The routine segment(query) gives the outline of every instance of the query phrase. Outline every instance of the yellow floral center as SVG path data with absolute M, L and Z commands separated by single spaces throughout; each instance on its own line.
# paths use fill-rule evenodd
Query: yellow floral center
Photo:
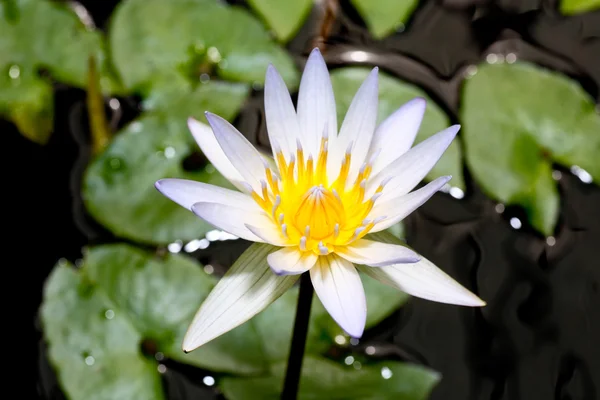
M 265 165 L 266 181 L 262 181 L 262 193 L 253 192 L 252 196 L 265 212 L 269 214 L 282 233 L 289 245 L 297 245 L 301 251 L 312 251 L 319 255 L 325 255 L 335 251 L 336 247 L 344 246 L 366 235 L 378 220 L 373 221 L 366 219 L 376 200 L 380 196 L 385 183 L 381 184 L 369 199 L 365 199 L 365 191 L 372 167 L 372 160 L 362 165 L 353 183 L 348 182 L 351 162 L 351 144 L 344 155 L 337 178 L 332 182 L 328 182 L 327 171 L 328 141 L 324 138 L 321 143 L 316 163 L 311 155 L 305 158 L 302 147 L 298 142 L 296 153 L 291 155 L 287 161 L 281 151 L 276 151 L 276 161 L 281 176 L 276 176 L 268 165 Z

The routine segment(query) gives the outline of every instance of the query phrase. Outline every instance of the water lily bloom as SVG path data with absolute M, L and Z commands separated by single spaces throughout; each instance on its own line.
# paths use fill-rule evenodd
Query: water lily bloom
M 157 190 L 216 227 L 241 238 L 255 242 L 225 274 L 199 309 L 184 339 L 183 350 L 190 351 L 243 323 L 261 311 L 293 285 L 303 272 L 309 271 L 316 294 L 333 319 L 352 337 L 361 337 L 365 326 L 367 309 L 365 295 L 357 268 L 376 279 L 412 295 L 440 302 L 469 306 L 481 306 L 486 304 L 427 260 L 405 246 L 369 240 L 365 235 L 387 229 L 403 219 L 426 201 L 450 180 L 449 176 L 438 178 L 419 189 L 412 191 L 432 168 L 457 134 L 459 126 L 451 126 L 411 148 L 425 110 L 425 100 L 418 98 L 407 103 L 377 126 L 378 92 L 378 68 L 373 69 L 357 92 L 338 133 L 335 101 L 327 67 L 319 51 L 315 49 L 309 57 L 301 81 L 296 109 L 282 78 L 272 65 L 267 69 L 265 85 L 265 106 L 267 129 L 273 153 L 273 160 L 261 155 L 236 128 L 218 115 L 205 113 L 211 128 L 193 119 L 189 119 L 189 127 L 199 146 L 210 161 L 239 191 L 181 179 L 163 179 L 156 183 Z

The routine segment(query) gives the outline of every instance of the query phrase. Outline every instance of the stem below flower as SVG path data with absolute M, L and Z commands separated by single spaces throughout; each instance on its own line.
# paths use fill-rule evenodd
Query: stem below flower
M 300 287 L 295 320 L 290 352 L 287 365 L 287 369 L 281 399 L 288 400 L 296 400 L 300 381 L 302 364 L 305 348 L 314 289 L 311 282 L 309 272 L 306 272 L 301 275 L 300 283 Z

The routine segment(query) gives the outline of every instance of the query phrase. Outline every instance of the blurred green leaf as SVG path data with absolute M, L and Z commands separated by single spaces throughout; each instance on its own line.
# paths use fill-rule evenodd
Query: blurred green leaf
M 560 10 L 562 14 L 566 15 L 570 15 L 592 11 L 600 8 L 600 0 L 560 0 Z
M 378 122 L 382 121 L 406 102 L 416 97 L 422 97 L 426 99 L 428 104 L 420 130 L 415 140 L 415 144 L 450 126 L 450 121 L 444 112 L 429 98 L 425 92 L 414 86 L 398 80 L 380 71 L 379 76 L 379 109 Z M 344 117 L 356 92 L 370 71 L 369 69 L 353 67 L 333 70 L 331 74 L 332 83 L 336 97 L 338 120 L 340 124 Z M 462 158 L 459 138 L 456 138 L 442 157 L 426 177 L 428 181 L 444 175 L 452 175 L 451 185 L 466 190 L 462 170 Z
M 386 399 L 403 400 L 425 400 L 440 378 L 439 374 L 424 367 L 396 362 L 388 362 L 362 366 L 361 370 L 357 370 L 352 366 L 345 366 L 326 359 L 307 356 L 304 360 L 300 384 L 299 399 L 309 399 L 314 400 L 321 399 L 334 400 L 341 399 L 382 400 Z M 220 388 L 229 400 L 279 399 L 282 388 L 283 379 L 286 369 L 286 364 L 272 366 L 272 376 L 261 378 L 237 378 L 231 377 L 223 378 L 220 382 Z
M 85 87 L 88 67 L 88 57 L 92 56 L 103 66 L 105 61 L 102 39 L 99 32 L 86 28 L 73 11 L 65 4 L 43 0 L 17 0 L 1 2 L 0 7 L 0 114 L 15 123 L 23 135 L 36 142 L 43 144 L 48 140 L 53 127 L 53 97 L 51 81 L 41 76 L 40 70 L 45 70 L 58 81 L 80 87 Z M 106 68 L 103 68 L 103 87 L 116 89 L 116 84 L 110 81 Z
M 181 349 L 182 337 L 197 310 L 217 281 L 191 260 L 179 255 L 167 255 L 162 261 L 153 255 L 124 244 L 93 247 L 87 252 L 82 270 L 76 271 L 67 266 L 57 266 L 48 282 L 42 307 L 42 318 L 51 361 L 57 370 L 63 388 L 75 400 L 96 388 L 87 386 L 85 380 L 98 381 L 93 375 L 104 369 L 118 370 L 131 364 L 132 372 L 141 375 L 127 384 L 130 375 L 125 375 L 123 380 L 109 371 L 102 375 L 110 381 L 101 383 L 109 387 L 120 387 L 122 391 L 136 390 L 137 381 L 143 381 L 148 390 L 156 390 L 149 382 L 157 379 L 157 363 L 149 356 L 144 357 L 140 352 L 141 343 L 152 343 L 156 351 L 184 363 L 213 370 L 242 374 L 254 374 L 266 371 L 268 367 L 261 347 L 247 347 L 258 339 L 252 326 L 243 326 L 210 342 L 194 353 L 185 355 Z M 148 395 L 122 396 L 114 394 L 110 396 L 89 398 L 161 398 Z M 94 368 L 85 369 L 85 363 L 93 363 Z M 113 364 L 122 360 L 127 364 Z
M 293 37 L 293 36 L 303 24 L 311 10 L 313 4 L 313 0 L 296 0 L 292 1 L 270 0 L 248 0 L 249 5 L 264 19 L 266 24 L 273 30 L 278 39 L 282 42 L 286 42 Z
M 405 24 L 418 4 L 419 0 L 351 0 L 351 2 L 365 21 L 367 26 L 375 38 L 380 39 L 392 33 Z
M 152 92 L 154 80 L 177 75 L 184 75 L 191 81 L 197 81 L 201 73 L 214 74 L 224 79 L 251 83 L 264 81 L 265 72 L 269 63 L 274 64 L 290 86 L 296 86 L 298 79 L 298 73 L 289 55 L 272 40 L 262 25 L 245 10 L 212 0 L 125 0 L 119 4 L 114 14 L 109 34 L 112 59 L 126 87 L 146 93 Z
M 154 187 L 154 183 L 161 178 L 182 178 L 195 180 L 226 187 L 233 187 L 211 164 L 198 171 L 185 171 L 182 164 L 184 159 L 198 149 L 186 124 L 187 116 L 193 116 L 204 121 L 204 111 L 210 111 L 229 119 L 236 115 L 247 95 L 248 89 L 247 85 L 221 82 L 207 82 L 189 93 L 174 94 L 170 93 L 152 99 L 152 103 L 165 103 L 164 107 L 147 113 L 127 126 L 114 139 L 104 152 L 94 159 L 87 169 L 84 179 L 83 196 L 87 209 L 94 218 L 118 236 L 146 243 L 164 244 L 179 240 L 189 240 L 201 237 L 214 228 L 188 211 L 160 194 Z
M 82 273 L 65 264 L 56 267 L 48 279 L 45 289 L 41 313 L 45 337 L 48 343 L 49 358 L 57 373 L 58 379 L 67 397 L 73 400 L 103 400 L 119 398 L 157 400 L 164 398 L 156 361 L 145 358 L 139 351 L 141 335 L 131 324 L 126 314 L 114 310 L 101 288 L 86 280 Z
M 600 164 L 597 159 L 600 152 L 600 116 L 595 109 L 596 105 L 577 83 L 560 74 L 524 63 L 511 64 L 487 64 L 479 66 L 477 74 L 465 82 L 463 93 L 462 119 L 467 162 L 474 177 L 488 195 L 504 203 L 522 205 L 526 210 L 531 224 L 544 235 L 552 235 L 558 217 L 559 205 L 559 194 L 551 176 L 553 162 L 568 166 L 576 165 L 589 172 L 595 180 L 600 179 Z

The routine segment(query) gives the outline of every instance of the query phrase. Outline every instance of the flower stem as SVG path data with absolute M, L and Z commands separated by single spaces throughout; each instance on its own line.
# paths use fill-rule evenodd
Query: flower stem
M 290 352 L 287 365 L 287 369 L 281 399 L 288 400 L 296 400 L 300 381 L 302 365 L 308 331 L 312 300 L 314 290 L 311 282 L 309 273 L 306 272 L 301 275 L 300 283 L 300 287 L 295 320 Z

